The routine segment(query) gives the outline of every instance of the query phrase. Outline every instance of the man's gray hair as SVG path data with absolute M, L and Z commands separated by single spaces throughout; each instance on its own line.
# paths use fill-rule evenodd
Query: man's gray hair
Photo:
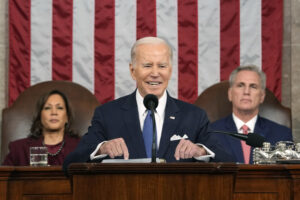
M 265 90 L 266 86 L 266 77 L 265 73 L 256 66 L 254 65 L 247 65 L 245 66 L 240 66 L 236 68 L 236 69 L 232 71 L 230 75 L 229 80 L 230 87 L 232 87 L 234 83 L 235 79 L 237 75 L 240 71 L 251 71 L 255 72 L 259 75 L 262 89 Z
M 162 39 L 163 38 L 153 37 L 145 37 L 140 39 L 135 42 L 131 49 L 131 63 L 134 67 L 135 66 L 136 56 L 136 52 L 137 46 L 144 44 L 165 44 L 167 47 L 169 51 L 170 64 L 171 62 L 172 64 L 173 56 L 173 52 L 171 47 L 166 40 Z

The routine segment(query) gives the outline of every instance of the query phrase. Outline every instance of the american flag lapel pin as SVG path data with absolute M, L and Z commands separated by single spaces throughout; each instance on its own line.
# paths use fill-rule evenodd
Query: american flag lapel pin
M 175 118 L 175 116 L 170 116 L 170 119 L 174 120 Z

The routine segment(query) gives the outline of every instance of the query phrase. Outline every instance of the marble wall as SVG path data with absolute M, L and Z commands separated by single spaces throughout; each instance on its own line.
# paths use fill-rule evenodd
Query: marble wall
M 300 4 L 300 0 L 284 0 L 284 26 L 283 49 L 282 94 L 282 104 L 292 109 L 293 127 L 293 133 L 295 141 L 300 142 L 300 72 Z M 8 93 L 7 89 L 8 73 L 8 26 L 7 22 L 8 16 L 8 0 L 2 0 L 0 3 L 0 111 L 7 106 L 7 97 Z M 1 123 L 1 114 L 0 116 L 0 125 Z
M 300 0 L 290 0 L 290 18 L 286 20 L 290 20 L 291 28 L 290 32 L 291 40 L 290 45 L 291 65 L 291 70 L 290 74 L 291 86 L 290 91 L 291 89 L 291 104 L 293 123 L 293 131 L 294 139 L 299 142 L 300 142 Z
M 7 86 L 7 82 L 8 78 L 7 74 L 8 64 L 8 25 L 7 21 L 8 17 L 8 0 L 4 0 L 0 1 L 0 110 L 1 110 L 7 106 L 7 93 L 8 95 Z M 0 114 L 0 125 L 2 121 L 2 114 Z M 0 138 L 0 146 L 1 144 L 1 137 Z M 0 136 L 1 136 L 1 132 L 0 131 Z

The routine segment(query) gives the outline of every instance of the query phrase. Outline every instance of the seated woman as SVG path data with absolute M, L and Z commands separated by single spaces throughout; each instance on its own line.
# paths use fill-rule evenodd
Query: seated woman
M 9 152 L 2 165 L 25 166 L 30 164 L 29 147 L 38 146 L 46 146 L 48 149 L 48 165 L 62 165 L 64 159 L 77 145 L 79 141 L 80 137 L 70 129 L 72 122 L 72 113 L 66 96 L 61 92 L 57 90 L 53 90 L 41 97 L 37 103 L 37 109 L 31 128 L 31 132 L 27 138 L 21 139 L 14 141 L 9 144 Z

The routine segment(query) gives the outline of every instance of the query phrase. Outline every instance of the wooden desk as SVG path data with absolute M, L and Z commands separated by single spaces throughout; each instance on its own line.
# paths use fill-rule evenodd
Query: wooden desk
M 165 164 L 128 164 L 124 165 L 120 164 L 92 164 L 82 163 L 70 165 L 70 171 L 74 176 L 70 178 L 66 177 L 59 166 L 43 167 L 8 167 L 4 166 L 0 167 L 0 200 L 38 200 L 105 199 L 216 199 L 253 200 L 300 200 L 300 165 L 241 165 L 217 163 L 211 163 L 203 164 L 199 163 Z
M 63 173 L 60 166 L 42 167 L 8 167 L 4 166 L 0 168 L 0 200 L 52 200 L 71 200 L 72 198 L 71 182 Z
M 237 165 L 228 163 L 178 163 L 168 164 L 164 163 L 158 164 L 153 164 L 146 164 L 73 164 L 69 167 L 69 171 L 73 176 L 73 200 L 80 200 L 84 199 L 95 200 L 105 199 L 120 200 L 132 200 L 139 199 L 148 200 L 152 199 L 154 200 L 177 199 L 181 200 L 186 199 L 201 199 L 224 200 L 231 200 L 233 193 L 233 186 L 235 174 L 237 170 Z

